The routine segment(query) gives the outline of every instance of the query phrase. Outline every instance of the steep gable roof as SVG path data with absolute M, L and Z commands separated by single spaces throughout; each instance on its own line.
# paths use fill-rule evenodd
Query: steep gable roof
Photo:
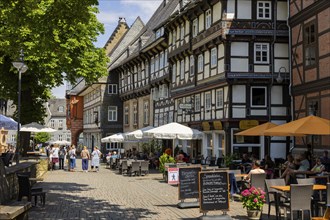
M 117 27 L 115 29 L 109 38 L 104 47 L 106 51 L 107 54 L 111 54 L 111 51 L 112 53 L 114 47 L 118 44 L 124 35 L 125 35 L 129 28 L 126 22 L 125 18 L 120 17 L 118 23 Z

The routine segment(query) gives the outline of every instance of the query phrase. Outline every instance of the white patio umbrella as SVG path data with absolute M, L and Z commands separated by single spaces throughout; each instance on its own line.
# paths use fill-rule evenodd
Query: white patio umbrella
M 102 138 L 101 141 L 103 143 L 119 142 L 123 142 L 124 140 L 124 134 L 122 133 L 115 133 L 117 134 L 113 134 L 113 135 Z
M 203 133 L 200 131 L 175 122 L 173 122 L 168 124 L 152 129 L 143 132 L 143 137 L 147 138 L 166 139 L 176 139 L 187 140 L 198 139 L 202 139 Z
M 70 142 L 65 140 L 59 141 L 61 140 L 58 140 L 50 143 L 54 144 L 65 145 L 69 145 L 72 143 Z
M 49 133 L 57 131 L 57 130 L 50 128 L 47 127 L 38 123 L 34 122 L 24 125 L 22 125 L 20 129 L 21 132 L 33 132 L 37 133 L 40 132 L 44 132 Z
M 143 128 L 130 132 L 124 134 L 125 137 L 125 141 L 138 141 L 143 139 L 143 132 L 150 130 L 154 128 L 153 126 L 148 126 Z

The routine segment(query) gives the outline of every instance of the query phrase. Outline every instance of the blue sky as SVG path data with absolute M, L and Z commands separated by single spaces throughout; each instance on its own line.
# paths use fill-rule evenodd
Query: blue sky
M 99 14 L 97 14 L 97 17 L 100 22 L 104 24 L 105 32 L 104 34 L 99 36 L 97 42 L 95 42 L 95 46 L 99 47 L 103 47 L 114 30 L 118 23 L 119 17 L 124 17 L 129 27 L 131 26 L 135 19 L 139 16 L 145 24 L 149 20 L 152 15 L 163 0 L 99 0 Z M 58 98 L 65 98 L 65 85 L 52 89 L 52 94 Z

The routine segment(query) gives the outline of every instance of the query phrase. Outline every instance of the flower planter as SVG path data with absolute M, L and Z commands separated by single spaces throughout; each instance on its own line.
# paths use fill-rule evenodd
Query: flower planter
M 247 213 L 248 219 L 253 220 L 259 220 L 261 217 L 261 212 L 262 214 L 261 210 L 247 210 Z

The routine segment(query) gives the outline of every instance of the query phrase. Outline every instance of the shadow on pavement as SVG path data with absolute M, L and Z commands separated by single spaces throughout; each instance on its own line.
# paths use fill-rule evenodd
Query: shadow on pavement
M 134 219 L 149 218 L 159 213 L 152 212 L 148 209 L 140 208 L 121 208 L 121 206 L 110 201 L 95 199 L 91 197 L 83 197 L 84 192 L 93 189 L 84 184 L 70 183 L 62 183 L 54 182 L 52 183 L 43 183 L 42 186 L 47 192 L 46 199 L 46 203 L 45 207 L 40 206 L 33 207 L 29 212 L 29 218 L 32 219 Z

